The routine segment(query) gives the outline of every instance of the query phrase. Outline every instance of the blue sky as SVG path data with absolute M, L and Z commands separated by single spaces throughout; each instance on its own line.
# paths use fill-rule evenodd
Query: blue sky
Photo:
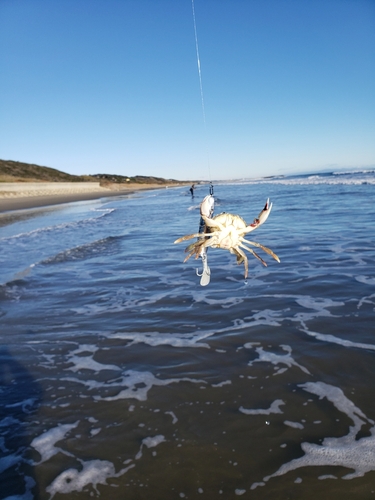
M 166 178 L 208 180 L 276 175 L 332 168 L 375 167 L 375 0 L 194 0 L 206 121 L 202 111 L 191 0 L 0 0 L 0 158 L 39 164 L 76 174 L 111 173 L 125 175 L 152 175 Z

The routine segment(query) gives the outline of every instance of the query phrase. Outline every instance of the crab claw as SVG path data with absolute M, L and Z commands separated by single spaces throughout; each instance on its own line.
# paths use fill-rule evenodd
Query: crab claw
M 272 207 L 272 203 L 269 202 L 269 198 L 268 198 L 265 205 L 263 209 L 258 216 L 252 223 L 247 226 L 251 230 L 249 231 L 253 230 L 263 224 L 267 219 L 271 211 Z

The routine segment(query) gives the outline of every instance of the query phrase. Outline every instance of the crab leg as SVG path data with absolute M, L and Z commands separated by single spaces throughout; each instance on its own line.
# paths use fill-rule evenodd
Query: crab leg
M 202 251 L 211 246 L 215 243 L 214 242 L 211 238 L 209 238 L 205 240 L 202 237 L 201 239 L 191 244 L 187 247 L 186 246 L 185 252 L 189 252 L 188 256 L 184 259 L 185 263 L 194 253 L 197 260 L 201 255 Z M 184 239 L 188 239 L 187 237 L 183 237 L 176 241 L 175 243 L 177 243 L 184 240 Z M 197 235 L 189 235 L 193 237 Z M 207 236 L 209 235 L 205 235 L 203 236 Z
M 195 259 L 197 259 L 201 256 L 203 259 L 202 255 L 205 251 L 205 244 L 207 240 L 203 240 L 203 239 L 189 245 L 189 246 L 185 248 L 185 253 L 189 252 L 188 256 L 184 259 L 185 263 L 191 256 L 195 254 Z
M 244 260 L 240 253 L 236 250 L 238 249 L 232 249 L 231 254 L 232 252 L 235 256 L 236 255 L 237 263 L 239 266 L 242 262 L 243 263 Z
M 191 249 L 189 253 L 185 258 L 183 262 L 185 263 L 193 254 L 196 254 L 196 259 L 199 255 L 200 248 L 198 248 L 198 250 L 194 247 L 195 248 Z M 188 246 L 185 250 L 185 252 L 189 251 L 189 247 Z
M 205 238 L 209 238 L 213 235 L 220 234 L 220 232 L 219 231 L 215 231 L 211 233 L 196 233 L 189 235 L 184 236 L 174 241 L 175 244 L 196 237 L 201 239 Z
M 242 244 L 238 245 L 240 246 L 248 251 L 256 258 L 261 261 L 264 266 L 267 267 L 267 264 L 255 251 L 248 247 Z
M 242 237 L 241 241 L 252 245 L 256 247 L 260 248 L 268 254 L 272 256 L 276 261 L 280 263 L 280 260 L 278 256 L 270 249 L 259 243 L 247 240 L 243 238 Z
M 214 240 L 213 240 L 210 238 L 203 241 L 199 241 L 194 244 L 195 246 L 196 260 L 200 255 L 201 251 L 215 244 Z M 191 245 L 184 251 L 188 250 Z M 194 252 L 191 253 L 191 254 L 192 255 Z
M 200 251 L 200 247 L 204 240 L 202 239 L 203 240 L 199 240 L 193 243 L 192 243 L 185 248 L 185 253 L 194 251 L 196 252 Z
M 203 233 L 195 233 L 193 234 L 184 236 L 174 241 L 174 244 L 179 243 L 183 241 L 184 241 L 197 237 L 201 238 L 205 237 L 209 237 L 208 233 L 207 235 Z
M 236 251 L 242 259 L 243 263 L 244 263 L 245 270 L 245 274 L 244 276 L 246 280 L 248 276 L 248 259 L 246 255 L 241 249 L 237 247 Z M 239 261 L 238 263 L 240 263 Z

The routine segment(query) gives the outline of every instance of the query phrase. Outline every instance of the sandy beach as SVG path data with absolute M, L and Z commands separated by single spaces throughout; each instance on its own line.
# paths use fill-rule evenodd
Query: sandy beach
M 111 184 L 105 187 L 98 182 L 10 182 L 10 183 L 0 183 L 0 213 L 9 211 L 42 207 L 78 201 L 82 201 L 106 197 L 126 195 L 141 190 L 145 190 L 167 188 L 175 185 L 143 184 L 130 183 L 126 185 Z

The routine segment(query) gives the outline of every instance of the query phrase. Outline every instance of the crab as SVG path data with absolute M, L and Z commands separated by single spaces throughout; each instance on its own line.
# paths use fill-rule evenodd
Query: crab
M 249 245 L 259 248 L 271 256 L 278 262 L 280 262 L 279 257 L 270 249 L 259 243 L 245 239 L 245 235 L 256 229 L 266 221 L 271 211 L 272 203 L 267 199 L 265 206 L 258 216 L 252 223 L 247 225 L 244 219 L 238 215 L 223 212 L 211 218 L 213 202 L 213 197 L 209 195 L 205 197 L 200 206 L 200 211 L 202 219 L 204 223 L 204 232 L 187 235 L 177 239 L 174 243 L 179 243 L 196 237 L 198 240 L 188 246 L 185 250 L 188 254 L 184 261 L 185 263 L 192 255 L 195 255 L 196 260 L 207 247 L 226 249 L 232 254 L 236 255 L 238 264 L 244 263 L 245 273 L 245 280 L 248 276 L 248 259 L 244 251 L 246 250 L 259 260 L 267 267 L 266 263 Z

